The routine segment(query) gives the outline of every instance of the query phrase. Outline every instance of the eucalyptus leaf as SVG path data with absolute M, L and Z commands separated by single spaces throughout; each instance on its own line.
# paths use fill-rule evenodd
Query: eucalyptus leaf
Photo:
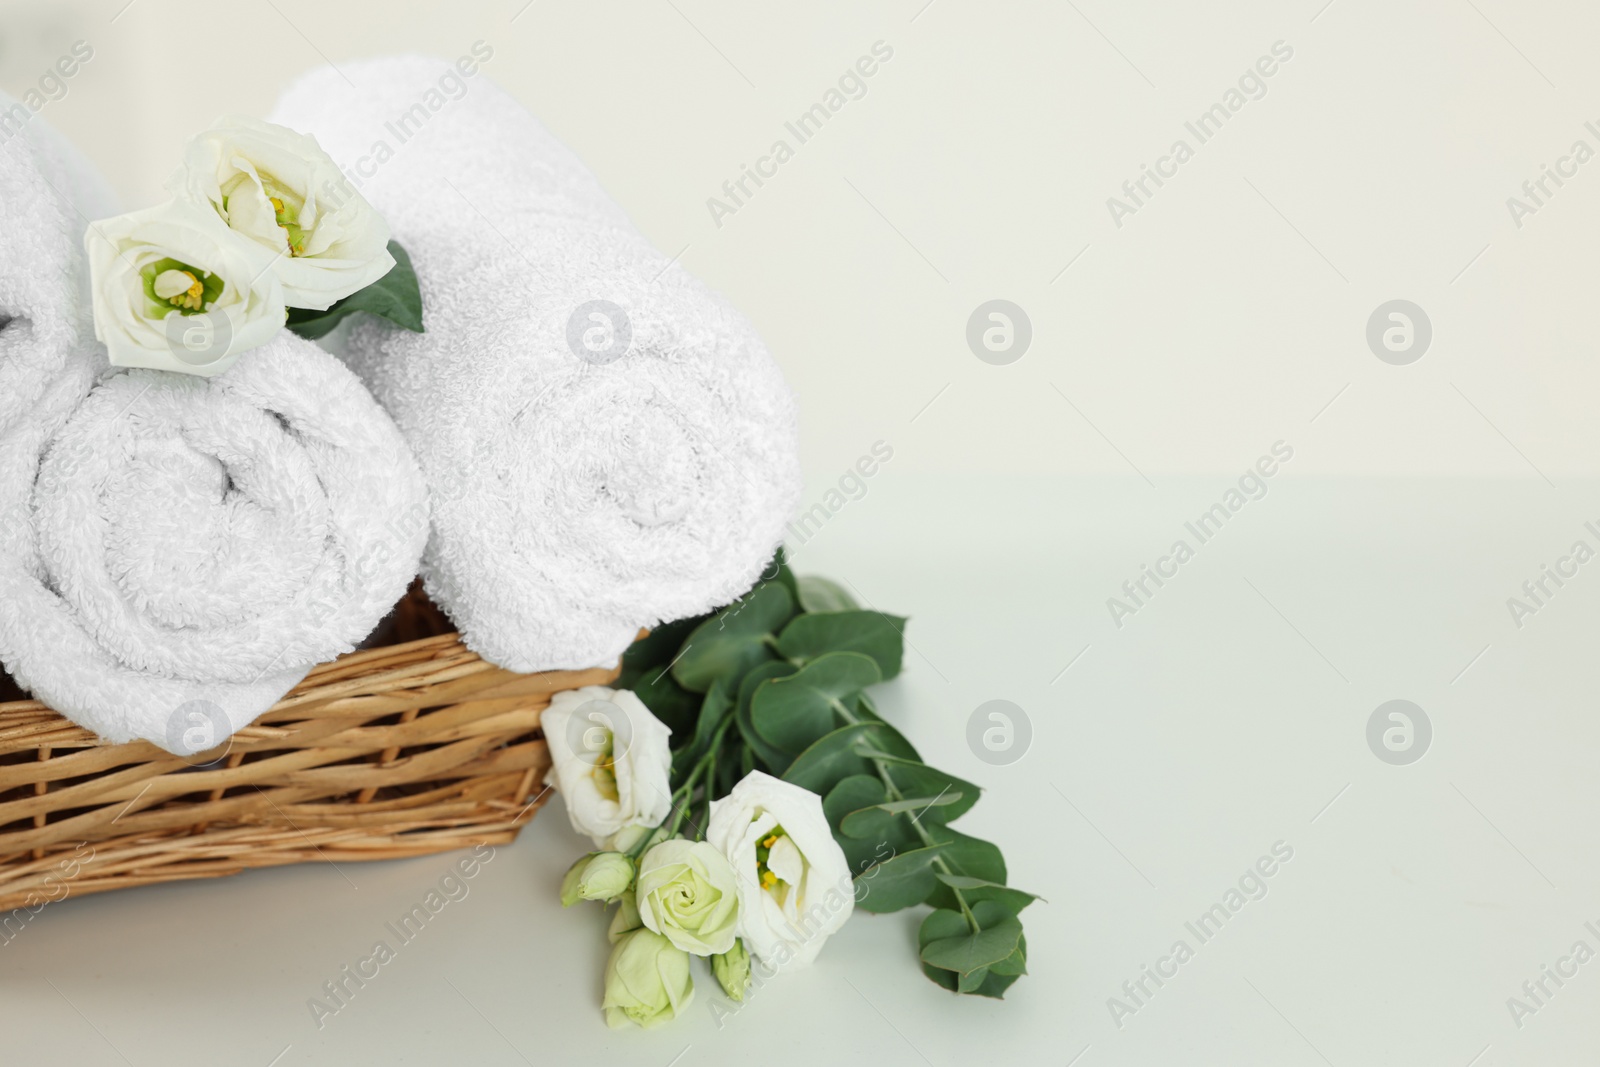
M 884 785 L 876 776 L 854 775 L 845 778 L 836 784 L 823 798 L 823 809 L 837 842 L 845 854 L 853 876 L 886 859 L 896 851 L 904 850 L 898 844 L 877 839 L 848 837 L 841 832 L 839 824 L 843 817 L 853 811 L 883 800 L 885 796 Z
M 919 927 L 918 940 L 919 955 L 922 948 L 931 942 L 961 936 L 971 930 L 964 916 L 958 911 L 946 909 L 936 909 L 928 914 Z M 935 967 L 923 961 L 922 968 L 928 978 L 951 992 L 960 992 L 960 975 L 953 971 Z
M 845 817 L 856 811 L 884 801 L 886 797 L 885 787 L 880 779 L 873 775 L 862 774 L 845 777 L 832 787 L 823 798 L 823 810 L 836 835 L 841 832 L 841 824 Z
M 789 566 L 785 549 L 780 545 L 775 554 L 774 558 L 762 575 L 762 581 L 775 581 L 783 584 L 794 598 L 796 604 L 800 605 L 800 590 L 799 581 Z
M 870 867 L 855 877 L 857 908 L 870 913 L 887 913 L 913 906 L 923 901 L 937 883 L 931 865 L 940 855 L 945 846 L 937 845 L 895 855 Z
M 964 900 L 970 905 L 979 901 L 993 900 L 998 902 L 1014 915 L 1019 913 L 1039 898 L 1034 894 L 983 879 L 960 875 L 940 873 L 937 878 L 943 885 L 959 892 Z
M 970 992 L 975 995 L 989 997 L 995 999 L 1003 999 L 1005 992 L 1022 976 L 1018 974 L 1001 975 L 994 968 L 990 968 L 987 976 L 983 982 Z
M 948 793 L 937 796 L 914 798 L 883 802 L 851 812 L 841 822 L 841 830 L 849 836 L 860 838 L 885 835 L 900 816 L 910 816 L 914 822 L 931 808 L 958 803 L 962 799 L 959 793 Z
M 758 665 L 746 674 L 740 683 L 736 707 L 736 721 L 742 738 L 767 770 L 776 776 L 782 776 L 792 761 L 791 756 L 772 745 L 756 732 L 750 717 L 754 693 L 765 682 L 793 674 L 798 669 L 782 660 L 773 660 Z
M 882 680 L 890 680 L 902 670 L 905 618 L 874 611 L 837 611 L 801 615 L 792 620 L 779 635 L 779 653 L 790 660 L 805 663 L 834 651 L 851 651 L 868 655 L 878 664 Z
M 734 710 L 734 699 L 727 691 L 727 687 L 723 679 L 717 679 L 707 692 L 702 703 L 690 748 L 698 756 L 706 752 L 717 729 L 725 717 Z
M 1005 959 L 990 966 L 989 970 L 992 974 L 1007 976 L 1019 976 L 1026 973 L 1026 939 L 1025 935 L 1020 938 L 1017 946 L 1013 953 Z
M 618 684 L 625 688 L 630 687 L 632 681 L 653 668 L 664 668 L 669 666 L 692 631 L 704 620 L 706 616 L 699 616 L 660 625 L 632 644 L 624 653 L 622 659 L 622 674 Z
M 959 935 L 932 940 L 921 947 L 922 962 L 966 975 L 1006 960 L 1017 950 L 1023 934 L 1021 923 L 1015 916 L 993 901 L 984 901 L 972 906 L 971 911 L 979 926 L 977 931 L 968 930 Z
M 963 994 L 975 994 L 990 977 L 990 970 L 985 967 L 963 974 L 958 974 L 958 983 L 957 992 Z
M 798 601 L 805 612 L 828 612 L 854 610 L 859 608 L 857 601 L 838 583 L 823 577 L 806 575 L 798 577 Z
M 359 312 L 366 312 L 388 320 L 412 332 L 424 333 L 422 300 L 416 275 L 408 255 L 398 242 L 391 240 L 387 248 L 396 263 L 383 277 L 323 310 L 295 308 L 289 310 L 286 324 L 290 330 L 307 339 L 315 339 L 325 336 L 350 315 Z
M 654 667 L 645 671 L 629 685 L 618 687 L 630 689 L 658 719 L 673 731 L 674 739 L 680 741 L 689 736 L 697 719 L 702 702 L 701 696 L 684 690 L 663 667 Z
M 905 744 L 898 734 L 885 724 L 873 721 L 867 721 L 840 728 L 823 737 L 794 759 L 782 776 L 785 780 L 824 796 L 838 782 L 851 775 L 876 775 L 875 767 L 872 761 L 859 754 L 856 746 L 863 741 L 885 748 L 901 747 Z
M 761 663 L 774 659 L 775 634 L 794 613 L 793 597 L 781 583 L 767 582 L 757 586 L 742 598 L 702 623 L 690 634 L 672 670 L 673 676 L 684 689 L 704 693 L 716 679 L 723 678 L 730 687 L 736 686 L 747 672 Z
M 959 992 L 960 975 L 954 972 L 922 963 L 921 966 L 924 973 L 929 979 L 952 993 Z
M 954 796 L 958 799 L 929 812 L 925 817 L 935 822 L 946 823 L 954 820 L 967 812 L 976 803 L 981 791 L 976 785 L 925 764 L 915 757 L 907 758 L 903 752 L 869 751 L 862 753 L 882 761 L 895 787 L 903 794 L 935 796 Z
M 946 846 L 945 862 L 952 868 L 952 872 L 1004 885 L 1006 878 L 1005 860 L 998 847 L 987 841 L 965 835 L 945 825 L 930 823 L 925 828 L 932 839 Z M 940 907 L 945 897 L 941 896 L 928 902 Z M 952 892 L 940 882 L 937 888 L 945 893 Z
M 971 931 L 964 915 L 958 911 L 949 909 L 935 909 L 925 916 L 919 928 L 918 941 L 919 951 L 928 944 L 934 941 L 957 937 Z
M 808 664 L 792 675 L 774 680 L 756 690 L 752 698 L 751 719 L 757 732 L 776 747 L 790 753 L 799 753 L 833 730 L 838 724 L 838 709 L 846 700 L 881 679 L 878 666 L 870 657 L 856 652 L 831 652 Z

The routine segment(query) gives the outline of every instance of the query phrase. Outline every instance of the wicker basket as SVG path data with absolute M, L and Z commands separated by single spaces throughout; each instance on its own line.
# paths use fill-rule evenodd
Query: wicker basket
M 374 640 L 382 642 L 319 667 L 274 707 L 211 754 L 184 760 L 145 742 L 110 744 L 34 700 L 0 702 L 0 915 L 70 896 L 173 880 L 218 877 L 251 868 L 302 862 L 386 859 L 510 841 L 541 805 L 549 756 L 539 728 L 540 715 L 555 692 L 614 681 L 615 669 L 518 675 L 492 666 L 464 647 L 443 616 L 414 589 Z

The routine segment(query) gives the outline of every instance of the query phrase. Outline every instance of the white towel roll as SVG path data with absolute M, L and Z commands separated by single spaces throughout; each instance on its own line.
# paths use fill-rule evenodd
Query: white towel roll
M 6 524 L 0 539 L 0 658 L 21 685 L 62 713 L 114 742 L 142 738 L 187 755 L 192 727 L 214 744 L 260 715 L 316 665 L 351 650 L 382 618 L 413 578 L 428 529 L 425 488 L 399 432 L 351 372 L 315 346 L 285 332 L 216 379 L 141 370 L 109 374 L 68 415 L 23 420 L 0 437 L 0 513 L 26 520 Z
M 748 590 L 776 547 L 800 498 L 796 405 L 775 364 L 748 321 L 642 238 L 578 159 L 521 106 L 479 74 L 467 81 L 446 61 L 401 58 L 369 61 L 310 73 L 285 93 L 272 120 L 310 133 L 353 174 L 413 259 L 425 300 L 427 333 L 419 336 L 368 321 L 349 330 L 346 359 L 393 415 L 415 450 L 433 493 L 434 533 L 422 568 L 430 594 L 455 620 L 469 646 L 491 661 L 518 672 L 613 663 L 642 627 L 703 612 Z M 455 100 L 440 89 L 465 85 Z

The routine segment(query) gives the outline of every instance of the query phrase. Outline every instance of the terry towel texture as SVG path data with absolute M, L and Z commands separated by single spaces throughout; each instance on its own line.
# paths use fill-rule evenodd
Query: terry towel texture
M 492 662 L 519 672 L 612 664 L 641 628 L 702 612 L 747 591 L 773 553 L 800 495 L 795 401 L 770 355 L 744 317 L 642 238 L 581 162 L 521 106 L 479 73 L 453 101 L 438 91 L 449 64 L 437 59 L 399 58 L 368 61 L 311 73 L 287 90 L 271 120 L 311 133 L 352 174 L 414 260 L 425 304 L 427 334 L 411 334 L 369 321 L 352 326 L 345 358 L 393 415 L 418 455 L 432 494 L 433 533 L 422 568 L 429 592 L 459 626 L 468 645 Z M 381 140 L 393 154 L 373 167 L 375 145 Z
M 73 354 L 94 345 L 86 263 L 81 244 L 89 220 L 113 213 L 114 198 L 101 178 L 67 141 L 34 117 L 27 107 L 0 92 L 0 231 L 6 250 L 0 258 L 0 433 L 25 414 L 36 413 L 50 392 L 58 405 L 89 389 L 89 363 Z
M 212 744 L 259 716 L 317 664 L 354 649 L 401 596 L 416 570 L 428 527 L 425 491 L 414 462 L 393 424 L 347 368 L 311 344 L 285 333 L 215 379 L 143 370 L 108 375 L 65 419 L 27 420 L 2 442 L 7 476 L 0 478 L 0 513 L 30 517 L 0 532 L 0 658 L 20 684 L 54 708 L 112 741 L 144 738 L 173 751 L 194 751 L 184 732 L 209 720 Z
M 183 755 L 209 748 L 265 711 L 315 665 L 350 650 L 375 627 L 413 578 L 428 529 L 425 488 L 414 460 L 394 424 L 348 369 L 313 345 L 285 332 L 217 378 L 110 369 L 77 312 L 84 305 L 75 291 L 24 278 L 10 258 L 0 272 L 0 307 L 29 320 L 27 333 L 0 330 L 0 374 L 4 380 L 0 430 L 0 660 L 19 683 L 48 705 L 113 742 L 143 738 Z M 0 144 L 0 185 L 8 245 L 19 232 L 62 279 L 82 271 L 81 226 L 58 214 L 49 156 Z M 72 229 L 70 249 L 32 243 L 40 231 L 52 240 Z

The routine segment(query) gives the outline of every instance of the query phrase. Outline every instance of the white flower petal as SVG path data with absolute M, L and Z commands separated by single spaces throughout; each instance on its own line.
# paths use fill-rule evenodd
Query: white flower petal
M 664 820 L 670 810 L 670 732 L 633 693 L 602 687 L 589 687 L 557 694 L 540 719 L 554 765 L 546 780 L 561 793 L 574 829 L 591 837 L 598 847 L 629 826 L 653 827 Z M 615 727 L 612 772 L 616 780 L 617 800 L 603 795 L 595 778 L 595 754 L 585 742 L 586 731 L 598 728 Z M 599 723 L 590 720 L 590 715 L 599 716 Z
M 853 910 L 854 895 L 848 862 L 832 835 L 818 795 L 760 772 L 751 772 L 724 799 L 714 802 L 706 837 L 731 862 L 739 876 L 741 903 L 740 935 L 753 956 L 768 964 L 805 965 L 815 958 L 828 936 L 842 926 Z M 780 868 L 795 875 L 794 856 L 799 855 L 801 870 L 793 884 L 766 889 L 760 886 L 755 846 L 780 824 L 786 836 L 769 853 L 768 869 L 784 878 Z
M 270 340 L 285 323 L 285 307 L 281 282 L 263 267 L 253 245 L 234 236 L 214 212 L 176 202 L 91 223 L 84 239 L 92 277 L 95 334 L 106 345 L 112 364 L 211 376 L 226 370 L 243 353 Z M 201 314 L 187 316 L 150 300 L 144 288 L 144 270 L 162 259 L 173 259 L 196 269 L 198 278 L 215 274 L 224 286 Z M 164 290 L 176 285 L 175 271 L 162 272 Z
M 281 126 L 250 118 L 228 117 L 190 140 L 182 166 L 168 186 L 180 200 L 215 211 L 235 230 L 275 256 L 270 268 L 282 285 L 288 306 L 320 310 L 381 278 L 395 265 L 388 250 L 389 227 L 313 138 Z M 300 254 L 288 255 L 288 232 L 278 224 L 263 184 L 286 190 L 292 199 L 301 203 L 295 222 L 306 231 Z

